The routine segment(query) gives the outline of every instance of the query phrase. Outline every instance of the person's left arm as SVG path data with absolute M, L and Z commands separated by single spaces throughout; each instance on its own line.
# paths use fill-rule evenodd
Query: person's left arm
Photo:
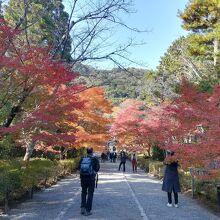
M 81 158 L 79 163 L 78 166 L 78 170 L 80 170 L 81 162 L 82 162 L 82 158 Z

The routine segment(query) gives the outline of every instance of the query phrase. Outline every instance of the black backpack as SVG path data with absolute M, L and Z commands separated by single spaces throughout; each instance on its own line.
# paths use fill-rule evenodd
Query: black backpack
M 92 165 L 92 158 L 90 157 L 83 157 L 82 162 L 81 160 L 80 171 L 80 175 L 83 176 L 92 176 L 94 175 L 95 177 L 95 172 Z

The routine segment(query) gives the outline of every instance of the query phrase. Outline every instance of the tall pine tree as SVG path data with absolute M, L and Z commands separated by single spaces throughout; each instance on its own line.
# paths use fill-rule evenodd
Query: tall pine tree
M 190 31 L 193 33 L 191 37 L 192 46 L 191 51 L 193 54 L 201 56 L 206 59 L 208 58 L 213 60 L 214 66 L 219 65 L 219 58 L 218 60 L 219 52 L 220 30 L 220 0 L 190 0 L 184 11 L 179 13 L 179 15 L 183 22 L 183 28 Z

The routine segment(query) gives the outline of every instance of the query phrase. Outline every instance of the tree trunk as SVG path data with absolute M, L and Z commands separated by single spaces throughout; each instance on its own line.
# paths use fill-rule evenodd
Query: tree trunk
M 62 145 L 60 148 L 60 160 L 62 160 L 66 159 L 65 156 L 65 149 Z
M 217 38 L 215 38 L 213 42 L 214 50 L 214 66 L 217 66 L 218 64 L 218 58 L 219 46 L 219 42 Z
M 26 148 L 26 152 L 23 160 L 25 161 L 29 161 L 31 157 L 35 144 L 33 141 L 32 143 L 28 144 L 27 144 Z
M 10 126 L 16 115 L 22 111 L 22 105 L 25 101 L 26 99 L 29 95 L 33 88 L 32 87 L 28 88 L 25 87 L 23 90 L 22 95 L 20 99 L 18 99 L 18 101 L 17 105 L 13 106 L 10 111 L 4 124 L 2 125 L 5 127 L 10 127 Z
M 8 200 L 9 202 L 9 194 L 8 189 L 5 196 L 5 200 L 4 209 L 5 214 L 7 214 L 9 209 Z
M 149 157 L 151 157 L 151 147 L 149 147 L 146 149 L 148 156 Z
M 216 70 L 216 76 L 218 80 L 220 78 L 219 63 L 218 57 L 219 55 L 219 41 L 216 37 L 213 42 L 214 48 L 214 66 Z

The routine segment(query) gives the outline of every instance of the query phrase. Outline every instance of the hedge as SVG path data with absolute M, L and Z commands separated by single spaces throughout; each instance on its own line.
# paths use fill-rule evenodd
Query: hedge
M 32 197 L 33 188 L 38 187 L 42 187 L 42 185 L 46 186 L 47 184 L 51 184 L 57 181 L 57 179 L 68 174 L 69 174 L 78 168 L 80 157 L 76 157 L 78 158 L 64 160 L 60 161 L 53 161 L 46 159 L 34 159 L 28 162 L 28 163 L 23 161 L 15 160 L 10 161 L 4 160 L 0 160 L 0 204 L 2 205 L 8 202 L 9 199 L 15 199 L 19 198 L 29 192 Z

